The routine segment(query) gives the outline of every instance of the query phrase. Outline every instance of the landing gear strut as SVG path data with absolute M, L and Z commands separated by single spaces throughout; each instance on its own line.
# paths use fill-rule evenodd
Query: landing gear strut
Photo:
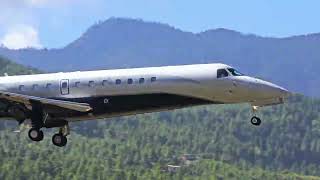
M 44 127 L 48 128 L 59 127 L 60 127 L 59 131 L 60 132 L 52 136 L 52 141 L 54 145 L 61 147 L 65 146 L 67 143 L 67 138 L 66 136 L 70 134 L 70 129 L 67 121 L 63 120 L 50 121 L 46 122 L 49 116 L 43 109 L 42 104 L 38 102 L 31 102 L 32 106 L 31 119 L 32 128 L 29 131 L 28 135 L 31 140 L 37 142 L 43 140 L 44 136 L 43 131 L 40 129 Z
M 44 137 L 43 131 L 39 130 L 43 127 L 44 123 L 48 116 L 43 110 L 42 105 L 36 102 L 32 103 L 31 123 L 32 127 L 29 131 L 28 134 L 29 138 L 33 141 L 39 142 L 37 141 L 42 141 Z
M 60 127 L 59 132 L 59 133 L 53 135 L 52 139 L 52 143 L 57 146 L 60 147 L 62 147 L 66 145 L 67 143 L 67 138 L 66 136 L 70 134 L 70 129 L 68 124 L 64 125 L 66 126 Z
M 251 119 L 251 124 L 257 126 L 259 126 L 261 123 L 261 119 L 255 115 L 258 109 L 258 106 L 252 106 L 253 117 Z

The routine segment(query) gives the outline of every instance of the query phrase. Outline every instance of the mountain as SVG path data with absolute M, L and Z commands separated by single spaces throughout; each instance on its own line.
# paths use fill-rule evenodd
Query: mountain
M 0 48 L 0 54 L 14 60 L 15 62 L 41 69 L 47 71 L 62 71 L 119 68 L 152 66 L 186 64 L 197 63 L 209 63 L 220 62 L 229 64 L 234 66 L 244 73 L 257 76 L 274 82 L 282 85 L 292 91 L 302 93 L 306 95 L 320 97 L 320 79 L 318 67 L 320 67 L 320 34 L 313 34 L 281 38 L 262 37 L 249 34 L 243 34 L 235 31 L 224 29 L 217 29 L 196 33 L 185 32 L 165 24 L 146 22 L 140 20 L 112 18 L 94 25 L 87 30 L 80 38 L 60 49 L 45 49 L 39 50 L 33 49 L 11 50 L 4 48 Z

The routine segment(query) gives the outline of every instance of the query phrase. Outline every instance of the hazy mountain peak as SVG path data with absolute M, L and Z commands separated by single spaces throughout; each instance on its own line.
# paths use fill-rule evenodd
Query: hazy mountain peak
M 122 40 L 124 39 L 127 40 L 134 37 L 151 36 L 155 34 L 164 34 L 162 33 L 168 34 L 173 33 L 177 34 L 182 33 L 182 31 L 166 24 L 153 22 L 146 22 L 140 19 L 120 18 L 110 18 L 104 21 L 100 21 L 92 26 L 80 37 L 75 41 L 69 44 L 67 47 L 73 46 L 77 47 L 82 46 L 87 46 L 91 45 L 90 43 L 108 44 L 110 42 Z
M 232 30 L 224 28 L 215 28 L 217 29 L 213 29 L 207 30 L 203 32 L 202 33 L 202 34 L 211 33 L 218 33 L 233 34 L 237 34 L 241 35 L 241 33 L 237 31 Z

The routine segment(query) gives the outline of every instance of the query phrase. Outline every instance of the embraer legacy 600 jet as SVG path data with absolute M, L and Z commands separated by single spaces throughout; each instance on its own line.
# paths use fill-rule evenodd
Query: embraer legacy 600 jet
M 196 105 L 242 103 L 251 103 L 254 113 L 258 107 L 283 103 L 284 99 L 290 94 L 287 90 L 275 84 L 244 75 L 228 65 L 222 64 L 198 64 L 192 65 L 157 67 L 126 69 L 60 73 L 0 77 L 0 101 L 2 105 L 1 118 L 17 120 L 20 124 L 30 118 L 32 128 L 27 132 L 32 141 L 41 141 L 44 136 L 41 128 L 59 128 L 59 132 L 52 137 L 53 144 L 57 146 L 65 146 L 67 142 L 66 136 L 69 135 L 69 122 L 94 119 L 98 119 L 158 111 L 163 111 Z M 260 125 L 261 120 L 253 114 L 251 123 L 256 126 Z

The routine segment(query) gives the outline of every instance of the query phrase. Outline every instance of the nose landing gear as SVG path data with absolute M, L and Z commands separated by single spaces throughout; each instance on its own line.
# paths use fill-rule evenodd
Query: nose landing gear
M 251 119 L 251 124 L 255 126 L 259 126 L 261 123 L 261 119 L 260 118 L 256 116 L 256 112 L 258 111 L 258 106 L 252 106 L 253 117 Z
M 261 123 L 261 119 L 259 117 L 253 116 L 251 119 L 251 124 L 257 126 L 259 126 Z

